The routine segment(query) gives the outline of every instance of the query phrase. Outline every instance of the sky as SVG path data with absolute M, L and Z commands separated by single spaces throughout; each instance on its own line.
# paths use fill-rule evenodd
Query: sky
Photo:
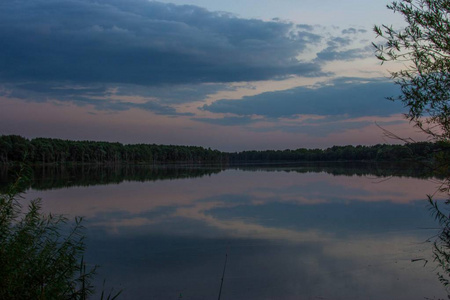
M 404 25 L 402 17 L 385 8 L 389 1 L 375 0 L 312 1 L 308 0 L 176 0 L 159 2 L 142 0 L 15 0 L 0 2 L 0 134 L 17 134 L 28 138 L 41 137 L 118 142 L 201 146 L 226 151 L 311 148 L 326 148 L 335 145 L 368 145 L 398 142 L 386 138 L 382 130 L 388 130 L 404 138 L 424 139 L 403 117 L 406 110 L 401 103 L 388 101 L 386 97 L 398 95 L 400 90 L 389 78 L 389 72 L 400 67 L 393 64 L 381 65 L 375 57 L 372 42 L 383 43 L 373 32 L 372 26 L 384 24 L 400 28 Z

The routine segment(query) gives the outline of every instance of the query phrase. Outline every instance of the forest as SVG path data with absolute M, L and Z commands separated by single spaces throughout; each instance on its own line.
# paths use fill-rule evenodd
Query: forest
M 18 135 L 1 135 L 0 140 L 0 164 L 13 164 L 19 162 L 25 162 L 33 164 L 65 164 L 69 163 L 82 164 L 155 164 L 178 163 L 203 164 L 208 163 L 222 163 L 229 164 L 238 163 L 326 161 L 429 161 L 433 159 L 435 154 L 450 151 L 450 144 L 443 142 L 419 142 L 400 145 L 396 144 L 379 144 L 371 146 L 352 145 L 336 146 L 324 149 L 311 149 L 301 148 L 293 150 L 275 150 L 231 152 L 224 152 L 196 146 L 187 146 L 144 144 L 123 144 L 116 142 L 78 141 L 49 138 L 40 138 L 28 139 Z
M 109 163 L 113 164 L 122 163 L 132 164 L 143 163 L 149 164 L 178 162 L 195 163 L 220 162 L 224 160 L 223 154 L 219 151 L 192 146 L 183 146 L 143 144 L 124 145 L 120 143 L 89 141 L 77 141 L 47 138 L 35 138 L 30 140 L 20 136 L 14 135 L 4 135 L 0 137 L 0 162 L 5 163 L 25 161 L 31 163 L 53 164 L 76 163 L 87 164 L 96 163 Z

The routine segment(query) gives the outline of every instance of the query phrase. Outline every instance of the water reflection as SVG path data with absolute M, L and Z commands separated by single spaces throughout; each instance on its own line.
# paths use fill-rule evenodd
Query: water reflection
M 87 186 L 111 184 L 116 184 L 126 181 L 141 181 L 139 182 L 173 179 L 193 178 L 213 175 L 225 170 L 233 169 L 243 171 L 287 172 L 306 173 L 325 173 L 334 175 L 387 177 L 392 176 L 400 177 L 429 178 L 433 177 L 433 171 L 421 164 L 401 163 L 389 163 L 339 162 L 333 163 L 319 163 L 278 164 L 242 165 L 233 166 L 215 165 L 149 165 L 44 165 L 32 167 L 30 187 L 37 190 L 42 190 L 80 186 Z M 0 165 L 0 189 L 4 189 L 14 178 L 20 167 Z
M 424 194 L 435 189 L 434 181 L 423 179 L 424 175 L 413 177 L 411 171 L 403 177 L 391 176 L 389 180 L 366 170 L 339 175 L 333 166 L 333 172 L 324 171 L 325 166 L 317 166 L 317 173 L 312 166 L 267 167 L 195 170 L 196 177 L 187 169 L 175 173 L 184 174 L 176 180 L 149 180 L 133 181 L 123 180 L 117 185 L 73 186 L 67 189 L 39 190 L 34 188 L 28 191 L 28 197 L 43 197 L 45 209 L 57 213 L 86 216 L 89 233 L 87 260 L 102 265 L 100 278 L 107 277 L 110 285 L 125 288 L 123 299 L 177 299 L 181 293 L 183 299 L 209 299 L 217 297 L 226 248 L 230 249 L 222 299 L 422 299 L 426 297 L 442 297 L 446 293 L 435 279 L 432 264 L 411 263 L 411 259 L 431 259 L 430 243 L 423 243 L 433 233 L 426 229 L 435 226 L 426 209 Z
M 146 166 L 144 165 L 94 165 L 44 165 L 31 167 L 31 179 L 29 187 L 38 190 L 43 190 L 72 187 L 77 186 L 89 186 L 111 184 L 117 184 L 126 181 L 138 181 L 142 182 L 163 180 L 201 177 L 218 173 L 225 169 L 224 167 L 216 165 L 208 167 L 204 166 L 188 165 L 183 166 L 177 165 Z M 15 177 L 14 175 L 19 171 L 19 167 L 3 166 L 0 166 L 0 189 L 4 189 Z

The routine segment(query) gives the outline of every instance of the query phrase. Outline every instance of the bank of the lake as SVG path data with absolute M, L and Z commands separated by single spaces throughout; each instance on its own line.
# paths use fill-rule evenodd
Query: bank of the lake
M 401 145 L 395 144 L 380 144 L 369 146 L 357 145 L 335 146 L 325 149 L 308 149 L 304 148 L 280 150 L 244 151 L 231 153 L 195 146 L 160 145 L 152 144 L 141 144 L 125 145 L 118 143 L 91 141 L 76 141 L 46 138 L 35 138 L 30 140 L 16 135 L 1 135 L 0 140 L 0 164 L 13 164 L 19 162 L 25 162 L 35 164 L 152 164 L 184 163 L 197 164 L 223 163 L 224 164 L 235 163 L 299 162 L 334 161 L 367 161 L 371 162 L 386 161 L 394 162 L 403 161 L 432 161 L 436 153 L 450 150 L 450 145 L 442 142 L 438 143 L 422 142 Z

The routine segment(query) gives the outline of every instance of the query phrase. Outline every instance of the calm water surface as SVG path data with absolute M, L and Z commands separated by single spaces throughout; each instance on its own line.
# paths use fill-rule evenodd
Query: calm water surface
M 124 290 L 120 299 L 216 299 L 218 296 L 226 252 L 228 257 L 221 299 L 435 299 L 447 297 L 436 277 L 434 265 L 431 258 L 431 244 L 425 241 L 434 234 L 435 224 L 428 211 L 424 196 L 436 190 L 436 182 L 430 179 L 401 176 L 382 176 L 384 170 L 348 169 L 307 168 L 300 166 L 281 167 L 193 169 L 189 168 L 165 169 L 161 170 L 141 168 L 138 175 L 125 175 L 127 171 L 110 171 L 121 175 L 115 179 L 102 175 L 95 180 L 80 173 L 76 175 L 58 174 L 58 179 L 50 179 L 41 174 L 36 175 L 36 181 L 40 183 L 27 191 L 27 198 L 43 197 L 44 210 L 75 216 L 84 216 L 88 237 L 87 261 L 101 265 L 98 277 L 98 286 L 106 277 L 107 285 Z

